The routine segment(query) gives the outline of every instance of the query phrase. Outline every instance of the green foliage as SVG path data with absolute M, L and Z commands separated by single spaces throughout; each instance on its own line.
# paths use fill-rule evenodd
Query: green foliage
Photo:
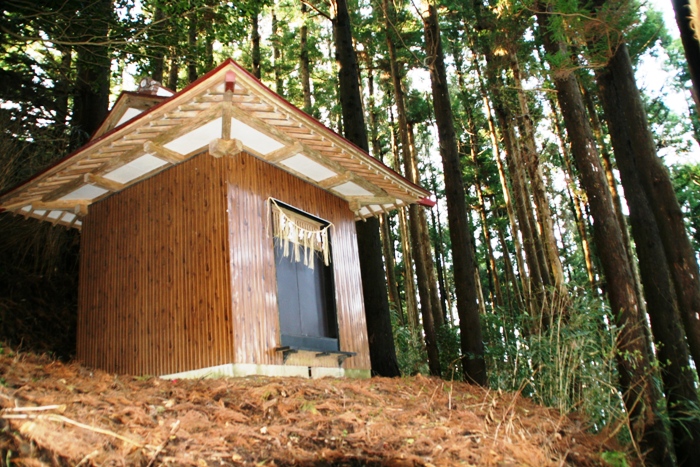
M 676 78 L 669 83 L 671 88 L 685 97 L 688 110 L 687 117 L 692 128 L 692 134 L 696 144 L 700 145 L 700 120 L 696 106 L 689 89 L 692 85 L 689 70 L 686 64 L 686 60 L 681 39 L 676 39 L 665 45 L 664 49 L 667 54 L 667 59 L 665 63 L 665 68 Z
M 461 380 L 463 376 L 461 361 L 460 336 L 458 327 L 446 324 L 436 330 L 438 345 L 440 352 L 440 361 L 443 378 L 450 380 Z
M 700 251 L 700 164 L 694 163 L 692 164 L 684 164 L 672 166 L 670 171 L 675 191 L 692 241 L 696 251 Z
M 541 404 L 557 408 L 564 413 L 578 411 L 587 415 L 594 430 L 599 430 L 613 422 L 622 419 L 623 409 L 616 391 L 615 338 L 617 331 L 612 324 L 608 310 L 602 307 L 599 301 L 583 295 L 568 302 L 569 298 L 558 299 L 546 305 L 542 312 L 554 318 L 550 326 L 546 326 L 523 313 L 509 313 L 505 310 L 500 310 L 482 317 L 487 350 L 487 365 L 490 370 L 491 387 L 520 392 Z
M 670 109 L 666 103 L 666 96 L 662 94 L 663 95 L 650 99 L 645 95 L 643 96 L 647 110 L 648 120 L 656 141 L 658 150 L 668 148 L 680 153 L 687 153 L 691 151 L 691 145 L 696 143 L 686 137 L 691 131 L 690 123 L 687 118 L 682 117 Z
M 399 368 L 402 375 L 414 375 L 418 374 L 429 375 L 429 370 L 427 360 L 427 354 L 422 336 L 419 331 L 412 330 L 406 325 L 394 325 L 394 338 Z
M 611 467 L 628 467 L 627 457 L 625 453 L 616 451 L 606 451 L 601 454 L 601 457 L 604 462 Z

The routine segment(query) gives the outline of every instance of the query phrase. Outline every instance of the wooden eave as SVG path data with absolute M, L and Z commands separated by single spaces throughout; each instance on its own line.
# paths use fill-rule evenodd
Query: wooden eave
M 206 150 L 215 156 L 232 155 L 243 150 L 346 200 L 358 220 L 370 217 L 413 203 L 433 206 L 429 192 L 410 182 L 319 122 L 274 93 L 230 59 L 178 93 L 152 106 L 129 121 L 109 130 L 109 122 L 118 122 L 121 116 L 111 115 L 89 143 L 48 169 L 0 196 L 0 209 L 77 228 L 82 224 L 80 217 L 86 213 L 89 205 Z M 117 103 L 124 109 L 128 108 L 134 95 L 130 93 L 121 96 Z
M 168 96 L 162 96 L 147 94 L 141 94 L 133 92 L 125 92 L 120 94 L 105 120 L 95 132 L 90 139 L 93 140 L 98 138 L 118 126 L 124 116 L 129 109 L 133 109 L 137 110 L 141 113 L 169 98 Z

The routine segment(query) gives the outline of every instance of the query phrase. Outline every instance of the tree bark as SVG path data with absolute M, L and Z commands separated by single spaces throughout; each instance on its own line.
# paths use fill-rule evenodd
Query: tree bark
M 670 0 L 673 6 L 674 12 L 685 54 L 692 85 L 691 93 L 697 110 L 700 114 L 700 44 L 694 36 L 694 32 L 691 28 L 689 19 L 690 7 L 689 2 L 694 0 Z
M 644 320 L 640 313 L 630 265 L 606 180 L 590 125 L 587 119 L 583 102 L 576 78 L 570 70 L 557 69 L 549 72 L 558 94 L 558 98 L 571 144 L 571 150 L 577 165 L 582 185 L 588 196 L 589 204 L 594 220 L 594 234 L 607 284 L 610 305 L 620 331 L 617 341 L 617 361 L 622 395 L 629 416 L 632 435 L 648 463 L 655 465 L 673 465 L 672 448 L 668 441 L 662 420 L 656 412 L 660 396 L 651 381 L 649 353 L 643 326 Z M 549 31 L 551 16 L 544 13 L 545 9 L 540 5 L 542 12 L 538 14 L 539 31 L 548 54 L 552 56 L 568 56 L 564 44 L 554 39 Z
M 67 119 L 69 111 L 69 102 L 71 83 L 70 77 L 72 61 L 72 50 L 69 46 L 56 47 L 61 51 L 60 74 L 55 86 L 56 102 L 55 101 L 56 114 L 55 123 L 61 138 L 65 137 L 65 132 L 67 123 Z
M 151 58 L 152 68 L 153 69 L 152 78 L 160 83 L 163 83 L 164 73 L 164 43 L 165 39 L 164 35 L 165 31 L 165 16 L 161 6 L 157 5 L 154 14 L 154 23 L 153 27 L 154 31 L 153 57 Z
M 487 385 L 487 378 L 475 280 L 476 267 L 467 218 L 468 214 L 451 107 L 436 7 L 431 4 L 426 4 L 422 13 L 424 26 L 426 50 L 429 64 L 433 100 L 445 181 L 445 190 L 448 209 L 448 221 L 453 252 L 453 264 L 457 307 L 460 323 L 462 362 L 465 379 L 470 382 L 481 385 Z
M 261 58 L 260 41 L 261 39 L 259 31 L 259 12 L 255 11 L 251 18 L 251 49 L 252 69 L 252 73 L 257 79 L 261 79 Z
M 196 11 L 192 11 L 189 15 L 188 30 L 188 44 L 187 59 L 188 81 L 190 83 L 194 82 L 198 78 L 197 69 L 197 46 L 198 24 L 198 15 Z
M 388 287 L 390 305 L 393 305 L 395 311 L 401 324 L 404 325 L 405 321 L 395 273 L 395 260 L 392 236 L 389 224 L 389 218 L 385 213 L 381 219 L 381 229 L 382 247 L 386 265 L 386 276 Z
M 281 43 L 281 39 L 278 33 L 278 22 L 275 10 L 273 8 L 272 13 L 272 35 L 273 55 L 274 65 L 275 87 L 275 92 L 282 97 L 284 94 L 284 83 L 281 71 L 281 53 L 280 49 Z
M 390 306 L 393 306 L 393 310 L 397 314 L 400 324 L 406 325 L 396 275 L 394 242 L 389 222 L 389 215 L 383 214 L 380 221 L 381 232 L 382 248 L 385 264 Z M 366 54 L 368 77 L 369 107 L 370 128 L 372 155 L 376 158 L 381 160 L 382 156 L 378 134 L 376 113 L 374 80 L 373 69 L 370 55 Z
M 105 119 L 108 110 L 109 100 L 111 59 L 108 47 L 104 45 L 90 44 L 91 40 L 102 44 L 107 38 L 113 13 L 111 0 L 98 0 L 89 5 L 83 12 L 83 18 L 90 18 L 90 24 L 84 24 L 85 19 L 81 20 L 78 26 L 81 30 L 81 34 L 84 43 L 76 47 L 77 55 L 76 65 L 77 73 L 73 97 L 73 112 L 71 122 L 72 129 L 71 149 L 76 149 L 85 144 Z
M 479 204 L 479 212 L 481 219 L 482 231 L 487 249 L 488 259 L 487 266 L 490 282 L 492 285 L 492 302 L 495 307 L 503 304 L 503 295 L 497 270 L 491 242 L 491 237 L 487 219 L 486 205 L 481 186 L 481 167 L 478 158 L 478 143 L 477 139 L 478 133 L 475 122 L 473 107 L 476 104 L 469 98 L 462 68 L 463 61 L 458 49 L 453 48 L 453 57 L 455 64 L 463 109 L 467 118 L 470 154 L 474 167 L 476 183 L 475 187 Z
M 618 105 L 623 106 L 619 111 L 624 117 L 629 128 L 625 133 L 623 125 L 615 126 L 615 122 L 609 121 L 611 136 L 618 146 L 626 145 L 634 150 L 634 163 L 638 171 L 643 188 L 654 213 L 668 260 L 691 353 L 696 364 L 700 361 L 700 274 L 693 247 L 687 234 L 682 212 L 678 203 L 668 172 L 656 155 L 655 144 L 646 119 L 646 114 L 633 76 L 630 72 L 631 66 L 626 46 L 622 46 L 604 70 L 599 74 L 598 82 L 604 92 L 613 97 L 613 93 L 629 93 L 625 96 L 617 95 Z
M 447 321 L 449 310 L 450 324 L 452 323 L 452 311 L 451 300 L 448 291 L 447 279 L 444 272 L 445 268 L 444 264 L 443 237 L 442 225 L 439 215 L 439 210 L 437 206 L 431 210 L 431 224 L 435 233 L 436 239 L 434 244 L 436 268 L 441 304 L 444 321 Z M 437 192 L 437 186 L 435 174 L 431 172 L 431 186 L 434 194 Z
M 382 260 L 382 251 L 378 219 L 373 217 L 356 223 L 363 291 L 370 349 L 370 358 L 374 373 L 383 376 L 400 376 L 391 326 L 391 319 Z M 339 88 L 345 137 L 368 153 L 369 148 L 359 87 L 359 74 L 356 53 L 353 47 L 351 26 L 346 0 L 332 0 L 334 39 L 338 66 Z
M 523 77 L 521 75 L 519 63 L 517 59 L 516 51 L 512 51 L 510 61 L 518 97 L 520 109 L 519 122 L 523 150 L 521 151 L 523 162 L 530 180 L 541 233 L 548 271 L 551 276 L 550 281 L 560 292 L 565 295 L 563 270 L 554 233 L 554 220 L 549 203 L 549 199 L 544 185 L 542 172 L 536 147 L 535 133 L 526 95 L 522 88 Z
M 569 150 L 566 145 L 563 131 L 561 126 L 556 103 L 552 98 L 548 98 L 552 112 L 552 119 L 557 137 L 562 164 L 564 167 L 564 174 L 570 205 L 573 212 L 581 246 L 584 256 L 586 266 L 587 276 L 593 293 L 597 295 L 597 286 L 592 253 L 588 235 L 589 228 L 581 206 L 582 202 L 575 180 L 575 175 L 571 167 Z
M 470 139 L 470 153 L 474 166 L 476 178 L 476 182 L 475 186 L 479 203 L 479 208 L 484 239 L 487 249 L 488 260 L 487 264 L 494 290 L 493 305 L 498 306 L 503 305 L 503 293 L 501 287 L 491 241 L 491 236 L 488 224 L 485 200 L 481 186 L 480 171 L 480 165 L 477 155 L 477 146 L 473 136 Z M 476 130 L 473 119 L 474 118 L 468 117 L 469 122 L 470 134 L 476 136 Z
M 409 217 L 408 221 L 411 237 L 410 247 L 416 270 L 417 286 L 420 299 L 420 311 L 423 318 L 424 337 L 428 354 L 430 375 L 440 376 L 440 367 L 439 354 L 435 329 L 435 319 L 433 305 L 439 303 L 439 299 L 431 295 L 430 282 L 433 278 L 431 273 L 433 269 L 429 245 L 423 237 L 421 222 L 427 223 L 422 207 L 413 204 L 409 208 Z M 387 33 L 386 38 L 389 56 L 390 73 L 393 85 L 394 101 L 397 109 L 398 131 L 400 137 L 404 174 L 408 180 L 414 183 L 418 183 L 417 163 L 415 151 L 409 133 L 409 126 L 407 120 L 401 71 L 397 62 L 395 46 L 392 37 L 390 25 L 393 15 L 387 0 L 383 0 L 382 6 Z
M 607 182 L 611 193 L 616 214 L 620 225 L 628 255 L 629 260 L 632 268 L 638 300 L 642 314 L 647 314 L 647 305 L 643 294 L 638 264 L 634 256 L 628 231 L 628 224 L 623 213 L 622 204 L 617 187 L 617 181 L 614 174 L 612 160 L 609 152 L 605 144 L 600 122 L 596 108 L 591 95 L 583 84 L 582 80 L 579 77 L 579 85 L 591 123 L 593 132 L 599 147 L 605 172 Z
M 300 29 L 300 75 L 302 87 L 304 106 L 303 110 L 308 114 L 311 115 L 312 111 L 311 88 L 310 71 L 310 65 L 308 45 L 307 5 L 302 2 L 301 7 L 302 19 L 303 23 Z
M 486 73 L 490 86 L 493 108 L 498 124 L 505 149 L 506 161 L 512 187 L 510 194 L 514 208 L 514 214 L 518 222 L 518 229 L 522 236 L 522 242 L 529 273 L 527 279 L 523 282 L 525 295 L 528 299 L 529 311 L 533 315 L 541 309 L 540 304 L 544 296 L 544 287 L 550 285 L 548 271 L 542 269 L 547 267 L 541 246 L 536 237 L 534 218 L 531 210 L 521 161 L 518 154 L 519 149 L 512 124 L 514 120 L 511 112 L 501 91 L 503 85 L 499 77 L 499 68 L 503 64 L 497 63 L 496 58 L 489 44 L 484 44 L 483 51 L 486 62 Z M 488 28 L 488 23 L 480 11 L 486 8 L 480 0 L 475 0 L 474 5 L 478 12 L 477 21 L 480 28 Z M 486 90 L 480 77 L 480 84 L 482 95 L 486 95 Z M 520 268 L 521 278 L 525 277 L 524 268 Z
M 522 254 L 523 249 L 520 240 L 520 232 L 513 206 L 512 199 L 498 141 L 499 140 L 493 115 L 491 104 L 482 79 L 478 61 L 474 61 L 474 66 L 479 83 L 480 93 L 484 104 L 488 125 L 492 149 L 497 166 L 506 208 L 506 213 L 510 224 L 515 251 L 516 260 L 520 276 L 521 288 L 515 287 L 519 302 L 523 302 L 528 312 L 533 313 L 535 308 L 531 298 L 531 293 L 530 280 L 526 272 L 524 266 L 525 262 Z
M 661 369 L 674 438 L 677 457 L 680 465 L 688 465 L 700 459 L 700 421 L 689 421 L 682 415 L 698 404 L 693 373 L 689 366 L 688 351 L 680 321 L 668 263 L 664 250 L 661 221 L 666 223 L 667 236 L 679 233 L 667 228 L 675 220 L 668 215 L 676 210 L 680 216 L 680 209 L 673 193 L 673 200 L 658 187 L 665 182 L 670 186 L 670 180 L 657 157 L 655 145 L 647 124 L 645 112 L 634 78 L 633 71 L 625 43 L 619 47 L 607 66 L 596 73 L 601 93 L 603 106 L 629 210 L 633 236 L 635 240 L 643 284 L 659 359 L 663 365 Z M 680 252 L 676 245 L 684 240 L 674 235 L 671 247 L 673 252 Z M 647 188 L 652 188 L 651 193 L 644 188 L 643 179 L 647 178 Z M 655 218 L 653 211 L 654 201 L 659 218 Z M 667 206 L 657 206 L 662 202 Z
M 425 208 L 417 206 L 415 216 L 417 220 L 418 227 L 417 231 L 419 246 L 423 253 L 424 257 L 429 299 L 431 303 L 431 312 L 434 324 L 436 330 L 445 323 L 444 313 L 442 312 L 436 272 L 432 254 L 428 223 Z M 411 157 L 412 172 L 416 175 L 414 183 L 420 184 L 418 173 L 417 160 L 417 151 L 415 142 L 414 129 L 413 124 L 409 122 L 408 127 L 409 146 Z
M 173 91 L 177 90 L 178 83 L 179 69 L 179 63 L 177 55 L 173 49 L 171 52 L 171 57 L 169 70 L 168 81 L 168 88 Z
M 403 256 L 404 284 L 404 292 L 406 307 L 407 320 L 409 327 L 413 332 L 417 331 L 420 323 L 417 299 L 416 286 L 414 281 L 413 262 L 411 245 L 412 241 L 408 224 L 406 210 L 400 208 L 399 217 L 399 228 L 401 240 Z

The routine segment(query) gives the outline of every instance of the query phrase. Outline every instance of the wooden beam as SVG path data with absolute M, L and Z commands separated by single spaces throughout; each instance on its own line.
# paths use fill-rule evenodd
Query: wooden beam
M 149 141 L 143 145 L 143 150 L 148 153 L 153 153 L 163 159 L 173 164 L 179 163 L 187 159 L 186 156 Z
M 56 189 L 51 191 L 43 196 L 41 199 L 43 201 L 49 201 L 56 200 L 74 191 L 82 186 L 86 183 L 85 176 L 81 175 L 74 179 L 70 182 L 62 184 L 61 186 Z
M 86 199 L 78 199 L 80 200 L 58 201 L 47 203 L 38 202 L 32 205 L 33 210 L 46 210 L 47 212 L 56 210 L 72 212 L 79 216 L 83 216 L 87 215 L 89 206 L 92 202 L 92 200 Z
M 300 143 L 293 143 L 293 144 L 285 146 L 272 152 L 267 155 L 263 156 L 264 160 L 272 164 L 276 164 L 296 154 L 305 151 Z
M 177 122 L 177 124 L 159 135 L 152 140 L 152 143 L 159 145 L 164 145 L 208 123 L 221 117 L 222 114 L 221 103 L 212 105 L 207 109 L 202 111 L 195 117 L 187 119 L 186 124 L 179 124 L 182 122 Z
M 76 215 L 71 221 L 66 223 L 67 227 L 70 228 L 75 228 L 80 229 L 80 226 L 75 226 L 74 224 L 79 220 L 79 216 Z
M 396 191 L 402 190 L 411 198 L 426 196 L 424 192 L 418 190 L 408 182 L 401 181 L 401 178 L 395 178 L 395 174 L 381 164 L 374 160 L 360 149 L 348 146 L 345 140 L 340 136 L 331 132 L 320 131 L 321 141 L 324 139 L 334 145 L 343 149 L 352 158 L 356 158 L 361 161 L 369 167 L 371 171 L 377 172 L 383 176 L 388 176 L 391 183 L 396 189 Z M 278 107 L 273 94 L 257 91 L 255 92 L 251 91 L 251 95 L 254 95 L 261 102 L 271 106 L 278 112 L 286 115 L 289 119 L 297 122 L 302 126 L 310 129 L 315 132 L 317 127 L 317 122 L 311 117 L 305 114 L 298 112 L 293 112 L 284 107 Z M 250 82 L 250 78 L 246 76 L 240 76 L 240 81 L 245 85 Z M 291 127 L 285 127 L 285 133 L 296 131 Z M 385 196 L 388 194 L 385 190 L 380 188 L 381 193 Z M 376 188 L 368 191 L 376 192 Z M 257 90 L 254 84 L 251 88 Z M 307 156 L 312 153 L 306 152 Z M 367 185 L 362 187 L 367 189 Z
M 344 183 L 353 179 L 353 175 L 352 172 L 346 171 L 346 172 L 326 179 L 319 182 L 318 183 L 322 188 L 327 189 L 340 184 Z
M 78 203 L 90 203 L 86 200 L 54 200 L 56 201 L 44 202 L 36 202 L 32 204 L 32 209 L 47 210 L 68 210 L 73 211 Z
M 231 122 L 233 103 L 232 104 L 233 93 L 233 89 L 227 89 L 224 95 L 224 99 L 222 105 L 222 121 L 221 140 L 231 140 Z M 227 85 L 229 84 L 227 81 Z M 235 77 L 234 82 L 235 84 Z
M 102 176 L 92 173 L 87 173 L 86 176 L 86 181 L 93 184 L 105 189 L 112 191 L 119 191 L 125 188 L 126 185 L 106 178 Z
M 3 208 L 9 211 L 20 209 L 25 206 L 29 205 L 36 201 L 40 200 L 40 197 L 32 197 L 28 198 L 24 198 L 16 199 L 12 201 L 2 202 L 0 204 Z
M 296 142 L 289 136 L 274 126 L 269 124 L 263 120 L 253 116 L 249 112 L 242 110 L 236 106 L 232 106 L 231 111 L 233 117 L 243 122 L 247 125 L 267 135 L 272 135 L 273 138 L 286 145 L 291 145 Z
M 351 197 L 347 197 L 357 201 L 361 205 L 365 206 L 374 204 L 378 205 L 385 204 L 389 204 L 396 205 L 396 199 L 398 198 L 392 197 L 385 197 L 387 196 L 382 197 L 364 196 L 353 196 Z
M 85 217 L 88 213 L 89 208 L 87 202 L 84 203 L 86 204 L 78 204 L 75 206 L 73 211 L 76 216 L 83 217 Z
M 237 139 L 225 139 L 214 139 L 209 142 L 209 152 L 213 157 L 218 158 L 225 156 L 233 157 L 243 151 L 243 143 Z

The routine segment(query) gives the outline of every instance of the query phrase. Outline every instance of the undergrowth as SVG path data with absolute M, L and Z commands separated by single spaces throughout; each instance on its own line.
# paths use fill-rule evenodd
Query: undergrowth
M 614 325 L 608 308 L 599 301 L 583 295 L 577 297 L 569 296 L 550 299 L 538 315 L 551 317 L 550 323 L 545 323 L 525 313 L 516 314 L 498 309 L 493 313 L 484 315 L 482 322 L 487 345 L 486 356 L 491 386 L 505 390 L 518 391 L 540 404 L 556 408 L 563 413 L 579 412 L 586 415 L 594 431 L 598 431 L 614 422 L 624 419 L 624 411 L 617 388 L 617 375 L 615 355 L 618 330 Z
M 18 349 L 50 354 L 66 359 L 74 355 L 77 306 L 77 287 L 79 236 L 77 231 L 32 219 L 28 219 L 5 212 L 0 214 L 0 338 Z M 62 145 L 50 133 L 46 139 L 25 140 L 8 136 L 13 132 L 20 133 L 14 122 L 4 120 L 6 116 L 0 115 L 0 120 L 6 131 L 0 135 L 0 193 L 22 181 L 44 168 L 62 154 L 56 151 Z

